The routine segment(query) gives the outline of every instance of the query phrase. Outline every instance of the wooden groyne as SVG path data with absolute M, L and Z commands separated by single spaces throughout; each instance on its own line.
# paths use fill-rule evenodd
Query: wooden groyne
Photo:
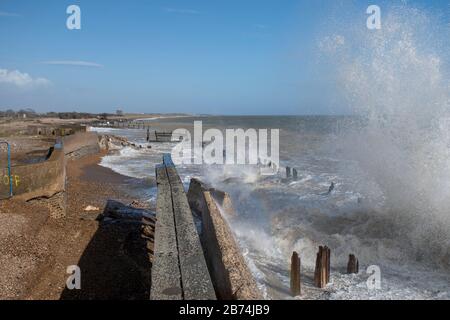
M 324 288 L 330 281 L 330 264 L 331 250 L 326 246 L 320 246 L 316 258 L 316 263 L 314 281 L 316 286 L 320 288 Z
M 299 256 L 297 252 L 294 251 L 291 260 L 290 284 L 291 293 L 293 297 L 301 295 L 301 261 Z
M 158 142 L 172 142 L 172 132 L 160 131 L 154 129 L 150 124 L 150 122 L 142 121 L 103 121 L 99 122 L 94 122 L 89 125 L 96 127 L 106 128 L 125 129 L 131 129 L 142 130 L 147 142 L 157 143 Z
M 150 299 L 155 300 L 215 300 L 216 296 L 204 256 L 203 251 L 183 185 L 172 162 L 170 155 L 164 155 L 163 164 L 156 166 L 156 173 L 158 190 L 156 211 L 157 219 L 155 234 L 155 242 L 154 263 L 152 267 L 152 283 Z
M 347 273 L 350 274 L 358 274 L 359 272 L 359 262 L 357 258 L 356 258 L 354 254 L 350 254 L 347 266 Z
M 151 129 L 151 127 L 150 122 L 146 121 L 128 120 L 123 120 L 119 121 L 113 120 L 105 120 L 103 121 L 96 121 L 89 124 L 92 126 L 97 127 L 114 128 L 135 129 L 139 129 L 144 130 Z

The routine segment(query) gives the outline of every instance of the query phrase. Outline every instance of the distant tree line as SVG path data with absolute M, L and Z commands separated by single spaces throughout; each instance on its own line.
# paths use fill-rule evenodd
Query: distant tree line
M 106 119 L 110 116 L 112 116 L 112 114 L 103 113 L 101 114 L 97 114 L 78 112 L 58 112 L 60 113 L 53 112 L 49 112 L 42 116 L 45 117 L 50 117 L 64 119 L 84 119 L 95 118 Z
M 27 108 L 25 109 L 21 109 L 17 111 L 10 109 L 4 111 L 0 109 L 0 118 L 24 118 L 28 119 L 49 117 L 53 118 L 66 119 L 87 119 L 92 118 L 105 119 L 109 119 L 107 118 L 115 115 L 106 113 L 96 114 L 80 112 L 58 112 L 36 113 L 33 109 Z
M 0 110 L 0 117 L 15 118 L 35 118 L 39 117 L 39 114 L 34 111 L 33 109 L 27 108 L 25 109 L 21 109 L 17 111 L 11 109 L 5 110 L 7 111 Z

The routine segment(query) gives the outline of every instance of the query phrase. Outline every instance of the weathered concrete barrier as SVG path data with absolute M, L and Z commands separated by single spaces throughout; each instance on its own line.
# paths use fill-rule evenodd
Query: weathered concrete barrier
M 51 197 L 57 193 L 65 190 L 65 170 L 64 153 L 61 144 L 57 144 L 49 152 L 49 156 L 47 160 L 39 163 L 18 165 L 11 167 L 11 173 L 13 184 L 13 193 L 14 197 L 22 199 L 26 201 L 38 197 Z M 6 183 L 1 183 L 1 188 L 10 188 L 7 179 L 4 179 Z M 7 172 L 5 171 L 1 173 L 3 177 L 7 176 Z
M 156 167 L 156 173 L 158 190 L 156 214 L 157 220 L 155 231 L 155 243 L 154 262 L 152 268 L 152 283 L 150 299 L 155 300 L 214 300 L 216 297 L 199 238 L 183 185 L 169 155 L 164 155 L 163 164 Z
M 49 150 L 46 160 L 41 162 L 28 164 L 19 164 L 11 167 L 11 172 L 13 195 L 15 199 L 26 201 L 37 200 L 45 202 L 48 206 L 50 211 L 50 215 L 54 218 L 64 217 L 66 210 L 66 158 L 71 157 L 77 157 L 89 154 L 97 153 L 99 151 L 98 136 L 96 133 L 84 132 L 79 132 L 73 135 L 64 137 Z M 0 168 L 1 177 L 0 184 L 0 194 L 4 194 L 10 183 L 9 176 L 6 168 Z
M 56 144 L 49 151 L 47 160 L 43 162 L 30 164 L 16 165 L 11 167 L 11 176 L 13 195 L 14 198 L 19 200 L 28 201 L 35 199 L 44 199 L 49 209 L 51 217 L 56 218 L 64 217 L 66 213 L 66 204 L 65 187 L 66 175 L 64 151 L 61 144 Z M 7 189 L 9 190 L 9 176 L 6 169 L 2 169 L 1 175 L 3 179 L 0 184 L 0 195 Z
M 44 124 L 36 124 L 34 125 L 27 125 L 27 132 L 29 135 L 50 136 L 57 137 L 61 137 L 73 134 L 79 132 L 86 132 L 88 127 L 76 124 L 70 125 L 71 124 L 65 125 L 60 124 L 56 125 Z
M 72 158 L 78 158 L 86 155 L 98 153 L 100 151 L 99 138 L 97 133 L 93 132 L 78 132 L 72 135 L 66 136 L 62 139 L 64 147 L 64 152 L 67 157 Z
M 56 143 L 54 147 L 50 149 L 47 159 L 43 162 L 28 164 L 21 164 L 12 166 L 11 173 L 13 184 L 13 196 L 27 201 L 34 198 L 41 197 L 51 197 L 57 193 L 65 191 L 65 180 L 66 176 L 65 165 L 65 156 L 75 153 L 86 155 L 85 154 L 95 153 L 99 151 L 98 134 L 87 132 L 83 133 L 79 132 L 71 136 L 67 136 L 62 139 L 62 143 Z M 0 188 L 9 188 L 9 183 L 8 174 L 6 168 L 2 168 Z
M 231 231 L 228 224 L 223 217 L 220 208 L 226 214 L 231 216 L 235 214 L 229 195 L 213 188 L 209 188 L 196 179 L 191 179 L 191 182 L 188 194 L 188 198 L 192 209 L 200 214 L 202 219 L 202 225 L 201 240 L 205 253 L 207 263 L 216 292 L 218 298 L 225 300 L 251 300 L 262 299 L 261 294 L 251 273 L 247 266 Z
M 223 213 L 230 217 L 235 217 L 236 213 L 232 203 L 232 201 L 228 193 L 225 192 L 212 187 L 208 186 L 196 178 L 192 178 L 190 182 L 188 193 L 187 197 L 192 210 L 194 210 L 200 214 L 206 210 L 206 204 L 202 195 L 202 192 L 209 191 L 211 195 L 216 202 L 220 207 L 222 209 Z

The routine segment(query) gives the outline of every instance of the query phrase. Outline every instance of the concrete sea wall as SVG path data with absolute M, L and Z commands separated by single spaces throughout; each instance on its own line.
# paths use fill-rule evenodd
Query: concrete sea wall
M 155 238 L 154 261 L 152 268 L 152 282 L 150 300 L 215 300 L 216 296 L 203 251 L 183 185 L 169 155 L 165 155 L 162 165 L 155 166 L 158 189 L 157 206 L 156 210 L 157 220 L 155 230 Z
M 59 137 L 71 135 L 78 132 L 87 132 L 87 126 L 73 125 L 59 125 L 39 124 L 35 124 L 33 125 L 28 125 L 27 130 L 27 134 L 31 135 L 46 136 L 50 136 Z
M 66 136 L 61 140 L 63 140 L 64 150 L 65 155 L 70 158 L 74 158 L 84 156 L 90 154 L 94 154 L 100 151 L 99 140 L 97 133 L 93 132 L 78 132 L 72 135 Z
M 90 154 L 96 153 L 100 150 L 98 142 L 98 134 L 89 132 L 79 132 L 72 135 L 64 137 L 50 149 L 46 160 L 42 162 L 29 164 L 16 165 L 11 167 L 11 172 L 13 195 L 15 199 L 26 201 L 38 199 L 45 200 L 49 207 L 52 216 L 56 218 L 65 216 L 66 162 L 66 158 L 74 158 Z M 5 198 L 9 195 L 10 181 L 7 168 L 2 164 L 0 171 L 0 198 Z
M 262 296 L 251 273 L 246 264 L 227 222 L 222 215 L 222 213 L 231 217 L 235 214 L 230 197 L 227 193 L 204 185 L 198 179 L 191 179 L 188 195 L 188 199 L 192 210 L 200 214 L 202 221 L 202 229 L 200 237 L 208 267 L 218 298 L 224 300 L 255 300 L 262 299 Z
M 46 161 L 38 163 L 22 165 L 16 165 L 11 168 L 11 173 L 13 189 L 13 194 L 15 198 L 19 198 L 27 201 L 34 198 L 41 197 L 50 197 L 57 193 L 65 190 L 65 161 L 64 152 L 61 145 L 57 145 L 53 149 L 49 151 L 50 155 Z M 8 172 L 6 168 L 2 168 L 2 178 L 3 176 L 1 187 L 2 189 L 9 190 Z M 4 194 L 5 190 L 2 190 L 2 194 Z

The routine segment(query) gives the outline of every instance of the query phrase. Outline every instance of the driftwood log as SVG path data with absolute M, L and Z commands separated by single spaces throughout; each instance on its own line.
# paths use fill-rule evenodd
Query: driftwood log
M 329 248 L 325 246 L 319 246 L 319 252 L 317 253 L 315 271 L 314 281 L 316 286 L 320 288 L 324 288 L 330 281 L 330 256 L 331 252 Z
M 139 224 L 154 226 L 156 221 L 155 213 L 149 210 L 139 208 L 135 208 L 113 200 L 108 200 L 103 213 L 104 217 L 111 218 L 109 219 L 119 220 L 123 222 L 130 222 L 141 223 Z
M 301 295 L 301 261 L 299 255 L 295 252 L 294 251 L 291 260 L 291 279 L 290 283 L 291 291 L 292 296 L 297 296 Z

